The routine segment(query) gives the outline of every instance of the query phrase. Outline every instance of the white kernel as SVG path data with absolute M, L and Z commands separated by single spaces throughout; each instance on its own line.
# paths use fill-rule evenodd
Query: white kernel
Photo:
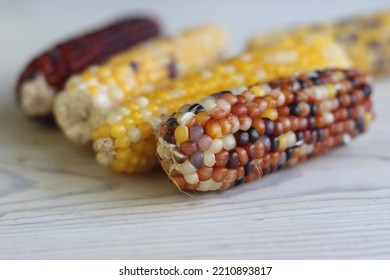
M 199 104 L 202 105 L 207 112 L 210 112 L 217 106 L 216 101 L 214 98 L 210 97 L 206 98 L 205 98 L 199 101 Z
M 127 133 L 127 135 L 129 138 L 131 142 L 138 142 L 141 138 L 141 133 L 139 129 L 134 127 L 134 128 L 129 129 Z
M 235 148 L 236 146 L 236 142 L 235 137 L 231 134 L 229 135 L 228 135 L 222 138 L 223 145 L 224 149 L 229 150 L 231 150 Z
M 190 112 L 183 112 L 181 113 L 177 113 L 176 115 L 176 119 L 178 123 L 178 124 L 183 125 L 187 124 L 188 121 L 192 119 L 195 115 L 194 113 Z
M 323 115 L 324 120 L 325 124 L 330 124 L 334 122 L 335 120 L 334 116 L 333 114 L 329 112 L 325 112 Z
M 146 97 L 140 96 L 142 97 L 138 97 L 133 100 L 139 107 L 140 108 L 144 108 L 148 106 L 149 105 L 149 101 Z
M 192 174 L 196 172 L 196 168 L 193 166 L 189 160 L 186 160 L 185 162 L 181 164 L 177 164 L 176 167 L 177 170 L 184 175 L 188 174 Z
M 216 162 L 214 153 L 213 153 L 209 151 L 205 151 L 204 154 L 204 165 L 209 166 L 207 167 L 212 167 L 214 166 Z
M 224 110 L 226 114 L 229 114 L 231 111 L 231 104 L 227 101 L 224 99 L 221 98 L 217 100 L 217 105 Z
M 185 174 L 184 177 L 185 181 L 189 184 L 195 184 L 199 183 L 199 178 L 197 173 L 195 172 L 191 174 Z
M 220 139 L 214 139 L 211 144 L 208 150 L 210 152 L 214 154 L 215 154 L 221 151 L 223 147 L 223 141 Z
M 109 165 L 110 161 L 110 160 L 109 156 L 105 153 L 99 152 L 98 154 L 97 152 L 96 158 L 97 162 L 102 165 L 107 166 Z
M 122 119 L 122 117 L 118 112 L 112 111 L 114 112 L 109 113 L 106 119 L 108 124 L 111 125 L 112 125 L 118 122 Z
M 152 112 L 150 110 L 146 109 L 142 109 L 141 108 L 140 113 L 143 118 L 143 119 L 147 120 L 152 116 Z
M 197 189 L 199 191 L 213 191 L 217 190 L 222 186 L 223 182 L 216 182 L 211 178 L 205 181 L 200 181 L 199 186 Z
M 289 148 L 295 146 L 296 142 L 296 136 L 294 132 L 290 131 L 285 134 L 287 147 Z

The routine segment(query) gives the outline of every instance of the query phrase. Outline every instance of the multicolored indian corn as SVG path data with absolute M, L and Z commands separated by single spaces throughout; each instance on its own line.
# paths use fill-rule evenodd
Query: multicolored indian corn
M 280 169 L 294 165 L 311 157 L 322 154 L 365 131 L 372 118 L 372 111 L 370 77 L 355 69 L 329 69 L 295 75 L 265 83 L 217 93 L 202 99 L 190 105 L 183 106 L 159 127 L 157 142 L 157 152 L 162 166 L 174 184 L 180 189 L 203 191 L 223 190 L 233 186 L 256 179 Z
M 40 120 L 52 120 L 52 108 L 55 97 L 58 91 L 62 90 L 66 79 L 72 75 L 80 72 L 90 65 L 102 63 L 112 55 L 158 35 L 159 31 L 159 27 L 154 20 L 144 17 L 128 17 L 104 27 L 78 37 L 72 38 L 39 55 L 29 63 L 19 78 L 16 91 L 18 100 L 24 113 L 29 117 Z
M 100 164 L 111 166 L 116 172 L 145 172 L 157 163 L 155 155 L 156 147 L 155 139 L 158 125 L 165 120 L 183 104 L 191 103 L 214 92 L 242 85 L 249 85 L 259 81 L 263 81 L 288 76 L 298 71 L 309 71 L 314 69 L 333 66 L 348 67 L 350 64 L 342 49 L 329 38 L 314 35 L 308 36 L 288 36 L 279 44 L 258 50 L 245 53 L 225 61 L 211 69 L 196 73 L 171 83 L 166 87 L 158 90 L 147 96 L 137 98 L 131 102 L 123 103 L 121 107 L 109 113 L 104 124 L 93 132 L 93 147 L 97 154 L 97 160 Z
M 267 45 L 274 44 L 282 39 L 291 32 L 295 32 L 324 34 L 333 38 L 344 47 L 351 59 L 353 64 L 357 67 L 363 70 L 376 75 L 384 73 L 390 73 L 390 11 L 367 15 L 357 15 L 341 21 L 317 23 L 310 25 L 297 27 L 291 30 L 277 31 L 267 34 L 257 35 L 250 39 L 248 45 L 248 49 L 252 49 L 262 48 Z
M 85 144 L 91 141 L 92 130 L 104 121 L 108 111 L 118 106 L 119 103 L 150 92 L 168 82 L 190 73 L 213 65 L 218 62 L 227 49 L 228 42 L 227 35 L 224 29 L 215 25 L 203 25 L 184 31 L 172 38 L 161 37 L 111 57 L 109 61 L 97 67 L 90 67 L 80 75 L 73 76 L 67 82 L 64 90 L 60 93 L 55 102 L 54 111 L 57 122 L 69 139 L 78 144 Z

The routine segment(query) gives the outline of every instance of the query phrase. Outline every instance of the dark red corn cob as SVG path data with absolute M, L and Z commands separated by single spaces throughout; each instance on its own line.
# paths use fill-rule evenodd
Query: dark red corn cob
M 298 74 L 291 77 L 215 94 L 201 100 L 191 106 L 185 105 L 160 126 L 157 141 L 157 152 L 162 166 L 176 186 L 181 189 L 205 191 L 226 189 L 232 186 L 251 181 L 280 169 L 294 165 L 311 157 L 325 153 L 335 146 L 345 143 L 366 130 L 372 118 L 371 85 L 371 77 L 355 69 L 329 69 L 302 74 Z
M 52 100 L 43 100 L 49 102 L 47 106 L 41 110 L 36 110 L 32 107 L 40 103 L 42 99 L 49 98 L 54 99 L 54 95 L 64 87 L 64 83 L 71 75 L 79 73 L 87 67 L 95 64 L 99 64 L 105 61 L 112 55 L 125 50 L 139 43 L 159 35 L 159 28 L 157 24 L 154 20 L 144 17 L 129 17 L 116 22 L 97 30 L 91 32 L 68 40 L 43 53 L 31 61 L 22 73 L 17 83 L 16 92 L 17 96 L 17 100 L 22 106 L 23 111 L 30 117 L 41 119 L 52 119 L 52 113 L 51 106 Z M 44 79 L 45 87 L 50 89 L 50 94 L 43 94 L 35 93 L 36 97 L 28 96 L 24 96 L 30 94 L 28 90 L 24 92 L 23 85 L 40 77 Z M 24 102 L 24 98 L 37 99 L 32 101 Z M 39 91 L 40 87 L 36 89 Z

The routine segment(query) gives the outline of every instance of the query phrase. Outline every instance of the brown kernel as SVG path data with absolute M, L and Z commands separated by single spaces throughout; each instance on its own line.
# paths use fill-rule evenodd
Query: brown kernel
M 237 169 L 228 169 L 227 172 L 226 176 L 224 180 L 224 182 L 229 183 L 231 183 L 235 181 L 237 177 Z
M 279 158 L 280 157 L 279 152 L 272 152 L 274 153 L 270 153 L 271 165 L 275 165 L 274 166 L 278 164 Z
M 231 106 L 231 112 L 237 116 L 244 115 L 246 115 L 248 113 L 248 109 L 246 105 L 242 103 L 236 103 Z
M 280 120 L 276 120 L 273 122 L 274 126 L 273 135 L 278 136 L 282 134 L 283 134 L 284 130 L 284 128 L 283 124 Z
M 203 166 L 197 170 L 197 174 L 198 174 L 200 182 L 201 181 L 205 181 L 211 178 L 213 173 L 213 168 L 211 167 Z
M 263 143 L 259 140 L 254 143 L 256 151 L 256 155 L 255 158 L 262 158 L 264 156 L 265 152 L 265 147 Z
M 225 178 L 227 174 L 227 168 L 225 167 L 215 167 L 212 176 L 213 180 L 217 182 L 222 182 Z
M 256 156 L 256 145 L 253 143 L 250 142 L 248 143 L 244 146 L 244 148 L 246 151 L 249 159 L 254 159 Z
M 214 119 L 216 120 L 220 120 L 226 117 L 227 115 L 224 109 L 220 108 L 221 107 L 217 107 L 215 108 L 210 112 L 210 116 Z
M 243 166 L 239 166 L 237 169 L 237 179 L 235 180 L 239 180 L 243 178 L 245 174 L 245 170 Z
M 179 146 L 180 150 L 184 155 L 189 156 L 192 154 L 196 151 L 197 151 L 197 147 L 196 143 L 193 142 L 189 140 L 184 142 Z
M 239 165 L 242 166 L 246 165 L 247 164 L 249 159 L 248 156 L 248 155 L 245 149 L 241 147 L 236 147 L 235 150 L 236 151 L 238 155 Z
M 237 98 L 234 94 L 230 93 L 224 93 L 222 97 L 223 98 L 227 101 L 232 105 L 236 103 L 237 102 Z
M 256 117 L 260 116 L 261 112 L 260 108 L 255 104 L 253 103 L 249 103 L 251 104 L 247 104 L 248 111 L 248 115 L 252 118 L 256 118 Z
M 209 119 L 211 120 L 208 120 L 205 127 L 205 131 L 211 138 L 216 139 L 220 138 L 223 136 L 221 126 L 220 128 L 219 122 L 213 119 Z
M 255 118 L 254 120 L 253 118 L 252 124 L 253 126 L 261 136 L 262 135 L 265 133 L 265 125 L 264 121 L 260 118 Z
M 223 135 L 227 135 L 231 133 L 232 131 L 232 126 L 228 120 L 229 119 L 224 118 L 219 120 L 219 124 L 221 128 L 222 132 Z
M 229 157 L 229 152 L 226 150 L 224 149 L 219 152 L 215 154 L 216 166 L 221 167 L 225 167 L 228 161 Z

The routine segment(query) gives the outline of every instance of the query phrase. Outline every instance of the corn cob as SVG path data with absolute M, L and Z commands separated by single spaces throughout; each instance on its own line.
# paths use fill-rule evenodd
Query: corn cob
M 66 79 L 72 75 L 80 72 L 91 64 L 99 64 L 115 53 L 122 51 L 136 44 L 158 35 L 159 31 L 158 25 L 153 20 L 143 17 L 133 17 L 120 20 L 107 26 L 84 35 L 69 39 L 65 42 L 58 45 L 35 58 L 30 62 L 21 75 L 18 81 L 16 91 L 18 100 L 24 113 L 29 117 L 44 120 L 48 119 L 52 121 L 52 107 L 55 96 L 63 87 Z
M 324 34 L 333 38 L 345 48 L 353 63 L 357 67 L 369 73 L 375 74 L 390 73 L 390 11 L 387 12 L 362 16 L 358 15 L 347 19 L 333 22 L 316 23 L 311 25 L 297 27 L 290 30 L 281 30 L 263 35 L 256 35 L 249 40 L 248 49 L 254 49 L 261 48 L 265 45 L 273 44 L 279 41 L 289 33 L 294 32 Z
M 215 25 L 205 25 L 184 31 L 174 38 L 159 38 L 112 57 L 108 62 L 98 67 L 90 67 L 80 75 L 72 77 L 67 83 L 64 91 L 60 93 L 56 100 L 54 109 L 56 120 L 68 138 L 75 143 L 84 144 L 91 140 L 92 129 L 96 128 L 103 120 L 109 110 L 115 108 L 121 102 L 149 92 L 155 88 L 163 85 L 169 81 L 189 73 L 214 64 L 220 59 L 227 47 L 227 38 L 225 30 Z
M 228 60 L 216 66 L 212 69 L 193 74 L 172 83 L 165 87 L 154 92 L 147 97 L 141 97 L 133 101 L 124 104 L 119 108 L 108 115 L 106 122 L 93 133 L 93 147 L 97 154 L 97 161 L 102 164 L 111 166 L 115 172 L 145 172 L 157 163 L 155 156 L 155 138 L 158 125 L 179 108 L 181 104 L 191 103 L 198 99 L 214 92 L 241 85 L 249 85 L 259 81 L 264 81 L 278 77 L 288 76 L 297 71 L 307 71 L 317 68 L 328 67 L 333 65 L 342 67 L 349 66 L 349 62 L 341 48 L 329 38 L 316 36 L 305 37 L 295 36 L 286 38 L 281 44 L 243 54 Z
M 372 118 L 370 97 L 371 93 L 370 77 L 355 69 L 329 69 L 305 74 L 297 74 L 290 77 L 229 91 L 220 92 L 204 98 L 193 104 L 183 106 L 158 128 L 157 151 L 162 166 L 176 186 L 180 189 L 204 191 L 223 190 L 235 185 L 251 181 L 282 168 L 293 165 L 313 156 L 321 154 L 365 131 Z

